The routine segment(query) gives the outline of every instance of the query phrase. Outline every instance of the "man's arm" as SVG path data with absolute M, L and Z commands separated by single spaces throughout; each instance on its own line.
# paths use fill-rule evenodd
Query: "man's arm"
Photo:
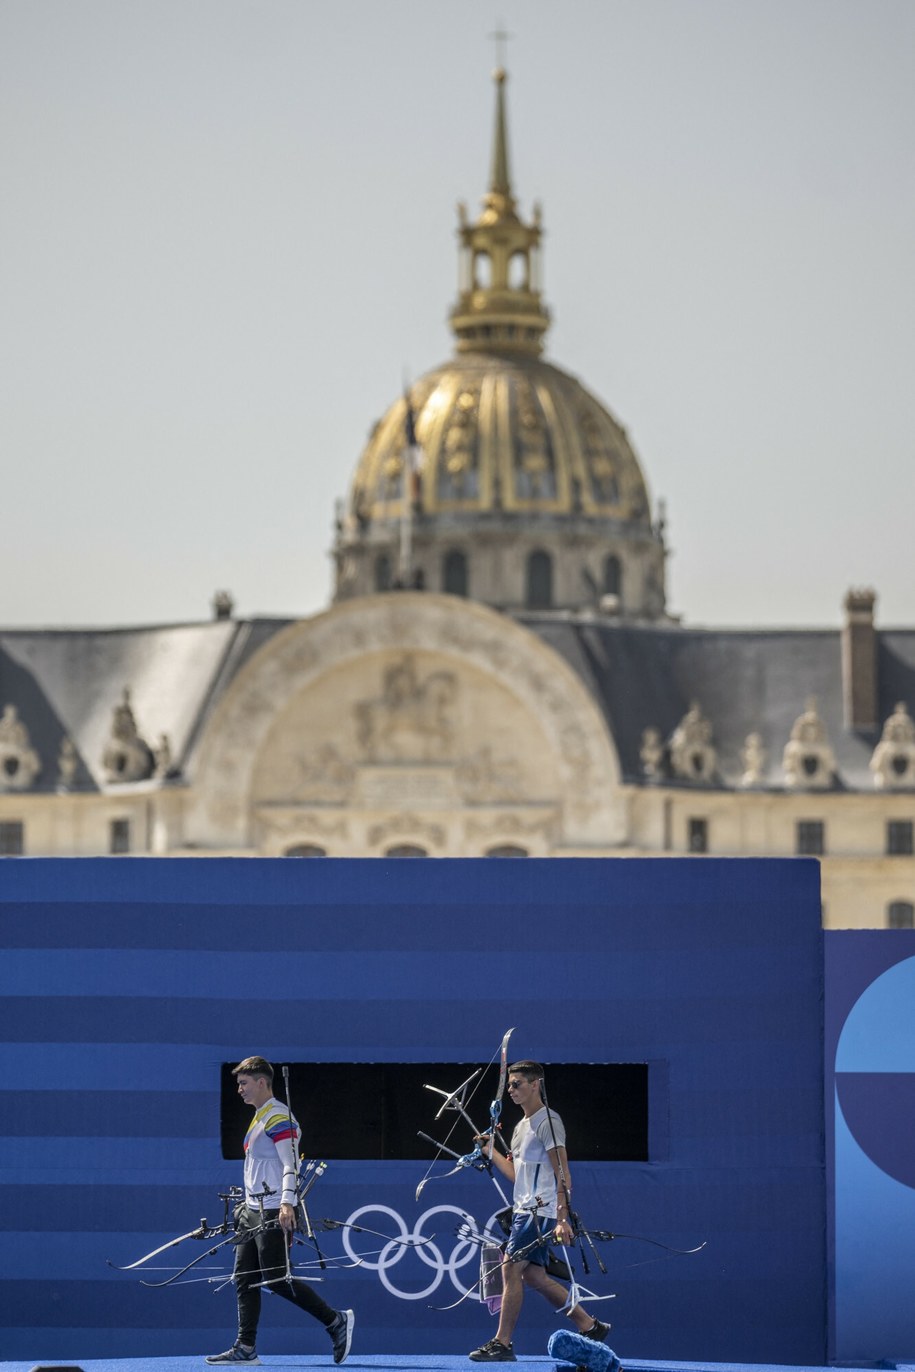
M 556 1179 L 557 1189 L 557 1216 L 555 1230 L 556 1241 L 565 1244 L 571 1244 L 573 1237 L 571 1224 L 570 1207 L 572 1186 L 567 1153 L 564 1145 L 558 1145 L 554 1148 L 548 1149 L 548 1157 Z
M 514 1183 L 515 1177 L 515 1172 L 513 1160 L 511 1154 L 504 1155 L 496 1151 L 494 1146 L 491 1161 L 497 1168 L 510 1182 Z M 475 1135 L 475 1142 L 479 1144 L 486 1156 L 488 1152 L 489 1132 L 479 1135 Z
M 298 1179 L 296 1171 L 298 1130 L 290 1113 L 286 1110 L 272 1117 L 267 1123 L 265 1132 L 274 1144 L 282 1175 L 280 1204 L 278 1217 L 281 1228 L 288 1233 L 295 1229 L 296 1221 L 297 1183 Z

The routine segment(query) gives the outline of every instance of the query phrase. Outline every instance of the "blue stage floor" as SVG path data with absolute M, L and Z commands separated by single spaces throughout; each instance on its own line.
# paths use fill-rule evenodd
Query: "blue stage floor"
M 81 1368 L 83 1372 L 204 1372 L 207 1366 L 202 1356 L 67 1361 L 56 1359 L 36 1359 L 31 1362 L 0 1362 L 0 1372 L 30 1372 L 33 1367 Z M 354 1354 L 346 1362 L 347 1372 L 470 1372 L 474 1366 L 465 1355 L 362 1355 Z M 662 1362 L 629 1359 L 624 1365 L 624 1372 L 829 1372 L 825 1369 L 784 1365 L 695 1362 Z M 328 1369 L 334 1366 L 327 1354 L 320 1356 L 266 1355 L 260 1358 L 261 1366 L 281 1372 L 285 1369 Z M 567 1372 L 570 1366 L 547 1356 L 519 1356 L 516 1364 L 533 1372 L 550 1372 L 557 1368 Z M 915 1372 L 915 1364 L 881 1362 L 873 1365 L 889 1372 Z

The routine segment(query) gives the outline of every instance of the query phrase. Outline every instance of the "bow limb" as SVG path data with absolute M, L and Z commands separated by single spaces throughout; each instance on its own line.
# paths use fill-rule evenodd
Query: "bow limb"
M 456 1308 L 466 1300 L 471 1298 L 482 1299 L 479 1293 L 480 1284 L 479 1279 L 471 1288 L 467 1290 L 454 1302 L 443 1307 L 430 1306 L 427 1308 L 440 1312 L 445 1312 L 450 1311 Z
M 188 1271 L 207 1258 L 211 1257 L 227 1245 L 237 1246 L 243 1241 L 253 1238 L 267 1230 L 277 1228 L 279 1223 L 275 1220 L 269 1220 L 262 1224 L 246 1231 L 240 1236 L 236 1233 L 231 1234 L 220 1242 L 204 1252 L 176 1271 L 167 1280 L 160 1282 L 146 1282 L 141 1279 L 140 1284 L 153 1288 L 164 1287 L 172 1284 Z M 224 1230 L 213 1231 L 213 1235 L 224 1232 Z
M 507 1083 L 508 1067 L 508 1045 L 514 1030 L 514 1026 L 504 1034 L 500 1049 L 500 1071 L 496 1095 L 490 1106 L 490 1128 L 487 1155 L 488 1163 L 492 1165 L 495 1135 L 499 1128 L 503 1099 Z
M 365 1233 L 384 1240 L 387 1244 L 391 1243 L 410 1248 L 417 1248 L 434 1242 L 435 1235 L 422 1239 L 402 1239 L 390 1236 L 370 1228 L 341 1221 L 326 1218 L 318 1221 L 323 1230 L 349 1229 L 356 1233 Z
M 444 1173 L 433 1176 L 428 1174 L 422 1178 L 416 1189 L 415 1196 L 417 1203 L 424 1189 L 429 1182 L 444 1180 L 455 1175 L 463 1169 L 466 1165 L 463 1158 L 460 1158 L 456 1165 Z
M 142 1266 L 156 1257 L 188 1239 L 194 1239 L 203 1240 L 219 1232 L 225 1232 L 219 1229 L 210 1230 L 205 1218 L 201 1218 L 199 1226 L 183 1235 L 173 1238 L 130 1264 L 123 1266 L 113 1263 L 110 1259 L 106 1259 L 106 1264 L 114 1270 L 125 1271 L 130 1271 Z
M 228 1270 L 211 1272 L 184 1280 L 178 1280 L 179 1274 L 175 1272 L 172 1285 L 207 1284 L 220 1287 L 232 1283 L 238 1276 L 253 1275 L 261 1275 L 262 1268 L 239 1272 Z M 364 1258 L 376 1256 L 386 1250 L 381 1249 L 368 1252 L 354 1262 L 342 1256 L 338 1257 L 332 1256 L 325 1258 L 326 1265 L 341 1270 L 349 1269 L 361 1266 Z M 320 1265 L 318 1258 L 292 1263 L 293 1275 Z M 273 1277 L 256 1285 L 271 1285 L 279 1279 Z M 324 1280 L 308 1271 L 308 1281 Z M 284 1275 L 278 1280 L 286 1280 Z
M 591 1238 L 601 1241 L 611 1241 L 617 1239 L 626 1239 L 643 1242 L 656 1246 L 673 1255 L 686 1256 L 698 1253 L 707 1246 L 707 1240 L 690 1249 L 680 1249 L 645 1236 L 599 1230 L 587 1230 L 582 1232 L 589 1234 Z
M 646 1243 L 659 1248 L 673 1256 L 688 1256 L 699 1252 L 707 1246 L 707 1240 L 695 1247 L 686 1250 L 673 1247 L 662 1242 L 646 1236 L 618 1233 L 609 1231 L 588 1229 L 577 1227 L 575 1231 L 576 1237 L 583 1236 L 593 1240 L 610 1241 L 617 1239 L 627 1239 Z M 513 1253 L 511 1261 L 523 1261 L 527 1255 L 543 1243 L 553 1243 L 552 1235 L 547 1234 L 534 1240 Z
M 152 1288 L 158 1288 L 170 1285 L 198 1264 L 208 1258 L 213 1256 L 221 1249 L 227 1245 L 237 1243 L 237 1237 L 234 1233 L 196 1257 L 164 1281 L 150 1282 L 141 1279 L 140 1284 Z M 246 1237 L 252 1237 L 261 1230 L 260 1229 L 249 1231 Z

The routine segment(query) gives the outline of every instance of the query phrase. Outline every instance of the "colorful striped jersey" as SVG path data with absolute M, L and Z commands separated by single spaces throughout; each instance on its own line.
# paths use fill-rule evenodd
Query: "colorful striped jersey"
M 277 1209 L 281 1203 L 296 1204 L 296 1191 L 299 1161 L 298 1152 L 299 1130 L 298 1123 L 283 1103 L 272 1097 L 256 1111 L 244 1140 L 245 1159 L 244 1168 L 244 1182 L 247 1204 L 256 1209 L 260 1202 L 255 1197 L 266 1185 L 270 1191 L 264 1202 L 265 1209 Z

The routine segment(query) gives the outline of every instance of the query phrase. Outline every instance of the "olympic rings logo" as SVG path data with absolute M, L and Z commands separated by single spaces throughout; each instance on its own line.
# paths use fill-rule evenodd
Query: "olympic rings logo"
M 362 1256 L 353 1244 L 353 1229 L 342 1229 L 343 1244 L 350 1259 L 365 1268 L 375 1271 L 386 1290 L 394 1297 L 408 1301 L 421 1300 L 433 1294 L 447 1276 L 460 1296 L 469 1296 L 477 1286 L 476 1268 L 468 1285 L 464 1285 L 459 1273 L 479 1257 L 479 1245 L 469 1240 L 451 1236 L 458 1223 L 467 1223 L 475 1230 L 477 1225 L 469 1212 L 453 1205 L 436 1205 L 424 1211 L 410 1231 L 398 1211 L 381 1204 L 369 1204 L 359 1208 L 348 1217 L 347 1224 L 357 1226 L 368 1215 L 381 1215 L 396 1225 L 398 1231 L 377 1254 Z M 413 1254 L 433 1274 L 430 1281 L 419 1290 L 404 1290 L 395 1284 L 389 1274 L 408 1254 Z M 424 1234 L 424 1225 L 434 1216 L 446 1216 L 451 1247 L 446 1257 L 446 1243 L 432 1241 L 432 1235 Z M 483 1232 L 488 1236 L 499 1236 L 493 1241 L 501 1241 L 502 1236 L 494 1213 L 487 1222 Z

